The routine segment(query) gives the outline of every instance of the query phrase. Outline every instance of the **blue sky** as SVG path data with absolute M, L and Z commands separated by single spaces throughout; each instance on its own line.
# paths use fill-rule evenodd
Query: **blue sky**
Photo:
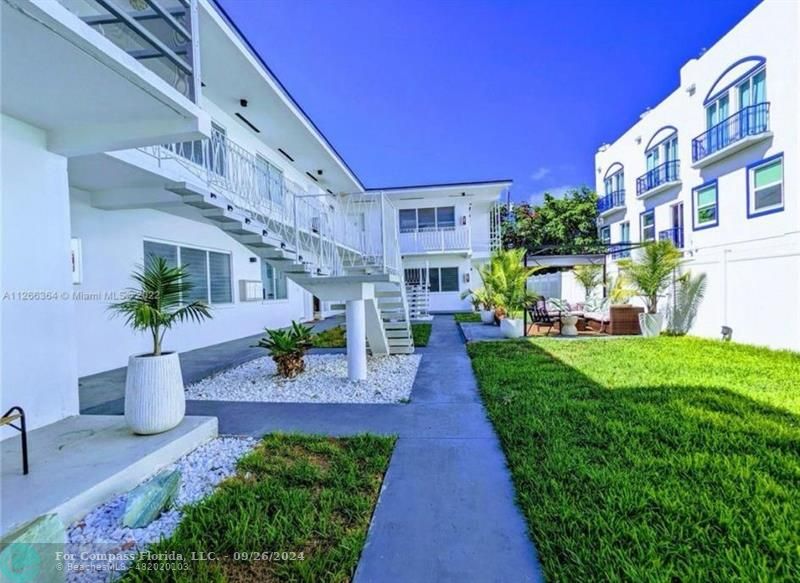
M 368 187 L 506 178 L 514 179 L 514 200 L 539 199 L 543 191 L 559 192 L 568 185 L 593 184 L 593 156 L 598 146 L 619 136 L 648 107 L 654 106 L 678 86 L 680 65 L 709 47 L 757 4 L 757 0 L 534 1 L 472 0 L 218 0 L 263 58 Z

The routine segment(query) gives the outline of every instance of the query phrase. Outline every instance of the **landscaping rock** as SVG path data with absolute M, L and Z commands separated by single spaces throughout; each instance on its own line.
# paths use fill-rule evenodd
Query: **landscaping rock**
M 56 514 L 45 514 L 26 524 L 0 541 L 0 581 L 33 581 L 44 583 L 64 582 L 65 577 L 64 571 L 58 569 L 59 563 L 57 553 L 64 552 L 67 536 L 64 526 Z
M 161 513 L 172 505 L 177 495 L 181 480 L 181 474 L 179 470 L 169 470 L 159 473 L 147 482 L 140 485 L 129 493 L 123 518 L 123 525 L 129 528 L 143 528 L 159 517 Z

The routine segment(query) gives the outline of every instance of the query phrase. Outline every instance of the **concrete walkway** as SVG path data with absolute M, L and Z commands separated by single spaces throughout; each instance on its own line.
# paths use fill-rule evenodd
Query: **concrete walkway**
M 252 403 L 188 401 L 186 414 L 218 416 L 220 434 L 244 434 L 259 436 L 272 431 L 292 431 L 342 436 L 365 432 L 398 435 L 397 442 L 354 580 L 361 583 L 393 581 L 436 582 L 450 581 L 519 582 L 542 580 L 541 570 L 522 515 L 514 503 L 514 492 L 502 450 L 479 397 L 476 383 L 460 332 L 450 316 L 436 316 L 428 347 L 417 349 L 423 356 L 409 404 L 385 405 Z M 95 407 L 96 412 L 109 412 L 108 407 Z

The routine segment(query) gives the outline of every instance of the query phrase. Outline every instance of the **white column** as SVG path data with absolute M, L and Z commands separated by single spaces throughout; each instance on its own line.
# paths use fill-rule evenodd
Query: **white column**
M 365 307 L 363 298 L 346 301 L 346 332 L 347 350 L 348 376 L 351 381 L 360 380 L 365 380 L 367 376 Z

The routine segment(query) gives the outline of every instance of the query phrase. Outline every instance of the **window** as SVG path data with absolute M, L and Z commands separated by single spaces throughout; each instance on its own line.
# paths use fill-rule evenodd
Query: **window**
M 271 163 L 260 155 L 256 155 L 256 177 L 259 194 L 264 198 L 277 205 L 281 205 L 283 198 L 283 173 L 281 169 Z
M 624 222 L 620 224 L 620 241 L 624 243 L 630 242 L 630 222 Z
M 608 177 L 606 177 L 604 181 L 605 193 L 607 195 L 624 190 L 624 171 L 617 171 L 616 173 Z
M 640 238 L 642 242 L 652 241 L 656 239 L 655 222 L 655 210 L 651 210 L 645 212 L 640 215 Z
M 610 243 L 611 237 L 611 226 L 605 226 L 600 229 L 600 238 L 602 243 L 606 245 Z
M 262 274 L 263 296 L 264 300 L 283 300 L 288 298 L 287 281 L 286 275 L 278 270 L 272 267 L 267 261 L 262 259 Z
M 695 230 L 712 227 L 718 225 L 718 193 L 717 182 L 714 181 L 693 189 L 693 225 Z
M 180 246 L 150 241 L 144 241 L 144 256 L 146 264 L 155 257 L 163 257 L 170 266 L 183 265 L 186 269 L 192 288 L 183 300 L 190 301 L 201 300 L 211 304 L 232 303 L 232 280 L 230 254 L 189 247 Z
M 405 233 L 420 231 L 445 230 L 451 230 L 455 228 L 455 206 L 447 207 L 435 207 L 415 209 L 401 209 L 399 212 L 399 220 L 400 232 Z
M 748 217 L 784 210 L 783 182 L 783 153 L 750 166 L 748 170 Z
M 457 267 L 443 267 L 441 268 L 429 268 L 429 274 L 430 292 L 459 292 L 459 275 Z
M 737 87 L 739 98 L 739 108 L 740 110 L 750 106 L 766 102 L 766 73 L 765 69 L 761 69 L 760 71 L 749 77 Z

